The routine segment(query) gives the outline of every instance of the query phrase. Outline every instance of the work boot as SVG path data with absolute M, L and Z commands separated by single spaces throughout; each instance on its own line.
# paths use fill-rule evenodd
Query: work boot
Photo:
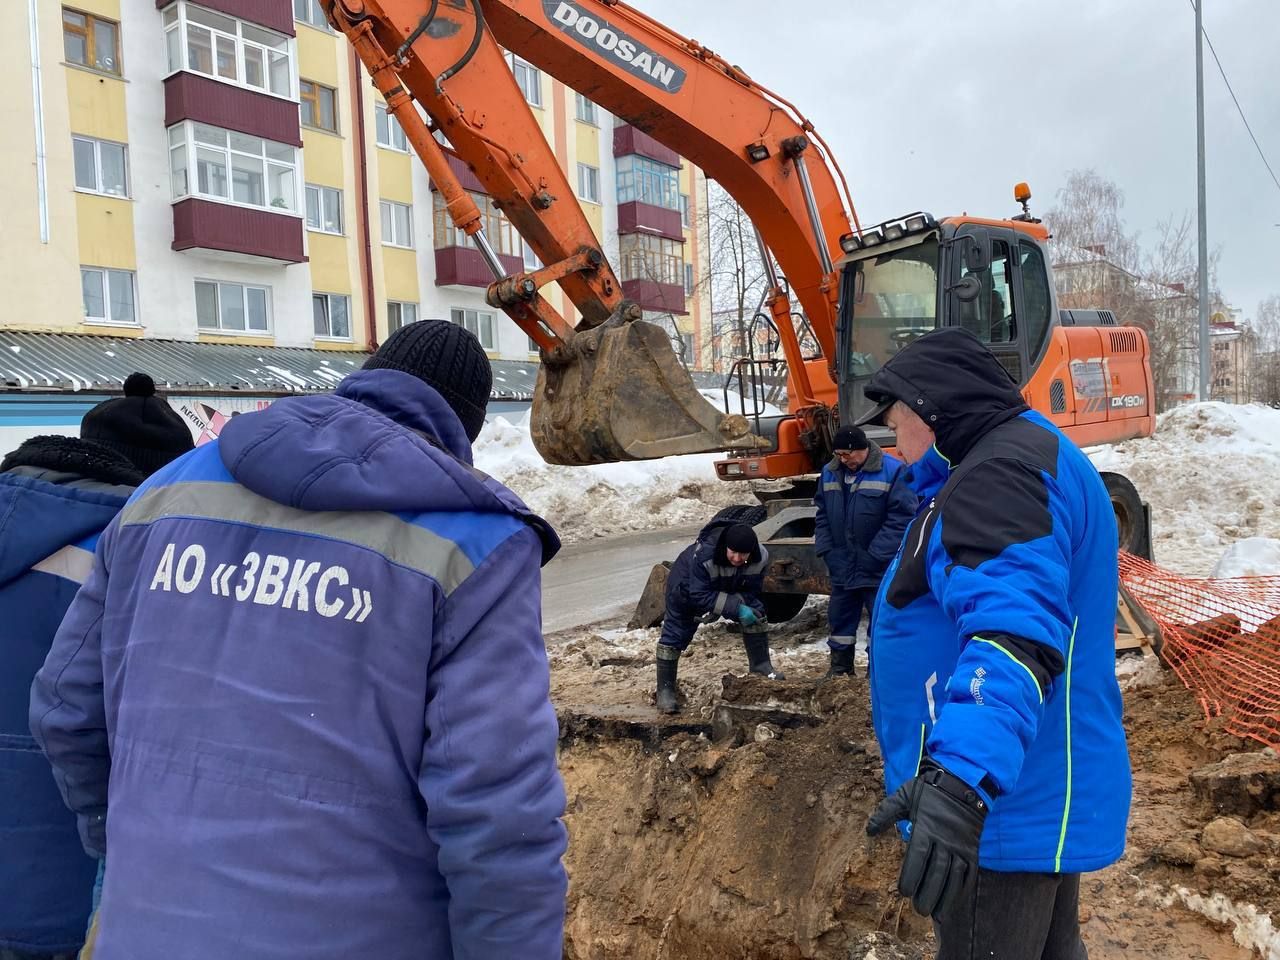
M 851 677 L 855 675 L 854 664 L 854 657 L 855 649 L 852 645 L 843 649 L 830 648 L 830 666 L 823 679 L 828 680 L 844 676 Z
M 786 676 L 774 668 L 770 660 L 767 634 L 761 633 L 747 633 L 742 637 L 749 663 L 749 671 L 776 680 L 783 680 Z
M 656 707 L 660 713 L 674 714 L 679 712 L 677 689 L 678 662 L 682 651 L 672 646 L 659 643 L 656 650 L 656 670 L 657 680 Z

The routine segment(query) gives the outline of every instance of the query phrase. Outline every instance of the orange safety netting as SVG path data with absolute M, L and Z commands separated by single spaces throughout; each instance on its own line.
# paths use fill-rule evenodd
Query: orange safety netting
M 1215 579 L 1183 577 L 1124 552 L 1120 557 L 1121 583 L 1161 631 L 1163 639 L 1162 657 L 1188 688 L 1198 696 L 1207 718 L 1222 718 L 1225 731 L 1280 749 L 1280 576 Z

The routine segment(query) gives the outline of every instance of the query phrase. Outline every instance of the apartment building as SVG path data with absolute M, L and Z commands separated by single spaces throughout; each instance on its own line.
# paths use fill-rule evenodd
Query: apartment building
M 317 366 L 344 368 L 402 324 L 426 317 L 450 318 L 476 332 L 495 363 L 529 365 L 538 359 L 526 334 L 483 300 L 490 277 L 477 251 L 452 227 L 423 167 L 342 37 L 329 29 L 314 0 L 15 0 L 18 17 L 0 37 L 6 135 L 0 143 L 0 173 L 12 187 L 5 211 L 0 277 L 14 308 L 1 325 L 0 392 L 112 390 L 118 383 L 90 368 L 112 352 L 104 339 L 195 343 L 188 367 L 228 345 L 253 348 L 267 359 L 232 382 L 210 376 L 189 385 L 191 393 L 242 391 L 264 396 L 313 388 Z M 512 70 L 629 295 L 686 347 L 691 366 L 710 297 L 696 281 L 707 263 L 706 237 L 693 226 L 707 194 L 702 174 L 671 151 L 514 56 Z M 455 169 L 485 214 L 488 236 L 511 272 L 538 261 L 460 162 Z M 76 349 L 90 346 L 59 376 L 56 350 Z M 573 309 L 557 287 L 547 295 L 568 316 Z M 17 332 L 42 334 L 12 341 Z

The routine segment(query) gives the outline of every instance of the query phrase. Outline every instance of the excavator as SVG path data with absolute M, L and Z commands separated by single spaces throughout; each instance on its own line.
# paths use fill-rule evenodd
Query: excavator
M 424 164 L 455 225 L 477 248 L 495 277 L 486 295 L 538 344 L 541 361 L 531 420 L 534 443 L 547 462 L 576 465 L 723 451 L 715 470 L 723 480 L 786 480 L 786 490 L 757 494 L 763 503 L 730 509 L 755 526 L 772 557 L 765 598 L 774 623 L 794 615 L 808 594 L 827 592 L 826 573 L 813 551 L 813 476 L 829 457 L 832 433 L 866 408 L 862 387 L 875 370 L 914 338 L 937 327 L 961 326 L 984 340 L 1019 384 L 1027 401 L 1083 447 L 1149 435 L 1154 429 L 1154 393 L 1146 336 L 1140 328 L 1118 326 L 1109 310 L 1058 310 L 1050 271 L 1047 227 L 1030 214 L 1028 186 L 1014 187 L 1021 212 L 1006 219 L 912 213 L 870 227 L 860 224 L 840 165 L 810 121 L 792 104 L 704 45 L 681 35 L 620 0 L 319 0 L 330 23 L 346 37 Z M 759 314 L 764 337 L 748 336 L 747 355 L 734 364 L 741 409 L 728 413 L 703 398 L 676 357 L 668 335 L 627 298 L 506 60 L 508 50 L 697 165 L 741 206 L 754 225 L 768 286 Z M 457 162 L 470 170 L 544 265 L 509 275 L 484 231 L 480 211 L 455 172 Z M 1126 551 L 1150 555 L 1149 515 L 1136 490 L 1122 475 L 1106 474 Z M 650 580 L 633 625 L 646 625 L 661 617 L 662 564 Z M 787 410 L 782 416 L 763 416 L 758 389 L 769 379 L 786 382 Z M 572 303 L 578 318 L 571 324 L 544 294 L 555 282 Z M 755 357 L 761 338 L 773 352 Z

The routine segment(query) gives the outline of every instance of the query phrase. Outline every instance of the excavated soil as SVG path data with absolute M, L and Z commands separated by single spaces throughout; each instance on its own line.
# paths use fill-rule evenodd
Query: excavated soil
M 660 717 L 653 708 L 653 647 L 658 631 L 577 630 L 549 636 L 554 696 L 561 716 L 561 764 L 568 793 L 570 897 L 566 943 L 568 960 L 792 960 L 875 960 L 932 957 L 932 931 L 893 891 L 901 849 L 895 840 L 867 841 L 862 825 L 882 794 L 881 762 L 871 727 L 865 678 L 817 683 L 826 665 L 824 605 L 818 600 L 773 635 L 774 664 L 789 675 L 782 683 L 746 676 L 740 638 L 722 627 L 703 627 L 680 665 L 684 710 L 675 718 Z M 1257 956 L 1280 960 L 1280 940 L 1269 918 L 1280 907 L 1280 812 L 1256 773 L 1236 799 L 1234 779 L 1215 779 L 1212 791 L 1193 792 L 1190 774 L 1216 761 L 1257 750 L 1206 723 L 1194 697 L 1172 675 L 1152 663 L 1122 670 L 1135 789 L 1128 853 L 1119 864 L 1083 880 L 1081 912 L 1083 934 L 1093 958 L 1240 960 Z M 1276 775 L 1280 794 L 1280 762 L 1271 754 L 1241 760 Z

